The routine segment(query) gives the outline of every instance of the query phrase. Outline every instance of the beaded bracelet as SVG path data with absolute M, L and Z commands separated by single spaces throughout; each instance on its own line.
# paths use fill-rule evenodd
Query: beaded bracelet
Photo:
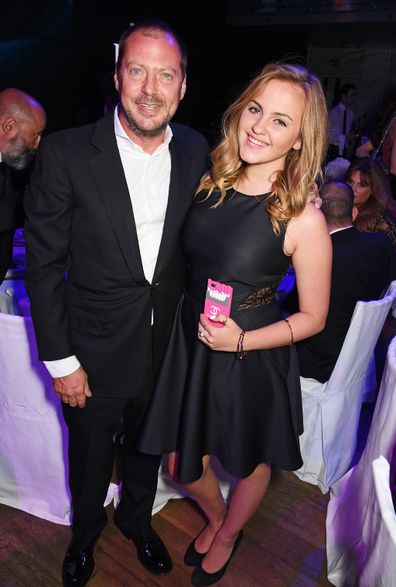
M 289 346 L 292 346 L 294 342 L 294 336 L 292 327 L 288 319 L 286 318 L 284 318 L 284 319 L 288 326 L 290 330 L 290 339 Z
M 238 360 L 242 360 L 247 358 L 247 351 L 244 350 L 243 345 L 244 338 L 246 331 L 242 330 L 239 336 L 236 352 L 236 357 Z

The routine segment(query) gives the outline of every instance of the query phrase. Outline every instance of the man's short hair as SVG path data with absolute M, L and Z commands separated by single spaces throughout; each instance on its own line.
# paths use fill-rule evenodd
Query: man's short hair
M 327 223 L 330 224 L 341 227 L 352 223 L 352 213 L 354 202 L 354 196 L 352 188 L 344 182 L 332 180 L 324 183 L 320 189 L 320 196 L 322 199 L 322 205 L 321 209 L 325 216 Z
M 354 90 L 356 90 L 356 85 L 352 83 L 346 83 L 341 87 L 339 92 L 341 97 L 344 95 L 347 95 L 349 91 Z
M 157 19 L 146 19 L 148 20 L 143 20 L 135 24 L 131 24 L 122 34 L 119 41 L 118 56 L 116 67 L 117 71 L 120 70 L 125 51 L 126 44 L 130 36 L 140 30 L 153 31 L 151 32 L 160 31 L 163 33 L 171 35 L 176 41 L 180 51 L 181 56 L 181 60 L 180 64 L 183 77 L 186 75 L 187 63 L 187 52 L 185 44 L 183 40 L 179 34 L 171 25 L 164 21 Z

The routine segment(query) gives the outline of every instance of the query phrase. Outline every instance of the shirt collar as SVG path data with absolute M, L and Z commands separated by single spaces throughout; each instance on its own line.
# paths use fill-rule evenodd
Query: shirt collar
M 335 229 L 329 232 L 330 235 L 335 234 L 337 232 L 339 232 L 353 227 L 352 223 L 351 225 Z
M 115 135 L 123 140 L 124 144 L 128 143 L 132 151 L 135 151 L 147 154 L 140 145 L 136 144 L 126 133 L 119 119 L 118 114 L 118 105 L 114 111 L 114 125 Z M 164 140 L 151 155 L 155 155 L 161 152 L 168 147 L 173 135 L 172 131 L 169 125 L 167 125 Z

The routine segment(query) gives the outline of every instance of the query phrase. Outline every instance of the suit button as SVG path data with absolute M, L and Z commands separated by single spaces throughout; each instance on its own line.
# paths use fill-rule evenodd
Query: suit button
M 158 282 L 154 283 L 153 287 L 159 287 L 160 283 L 161 282 Z

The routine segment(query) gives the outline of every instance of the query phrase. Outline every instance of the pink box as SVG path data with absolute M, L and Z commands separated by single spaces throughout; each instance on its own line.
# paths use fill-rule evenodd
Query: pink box
M 220 313 L 226 316 L 230 316 L 232 297 L 233 289 L 232 287 L 213 280 L 209 278 L 208 280 L 205 298 L 204 310 L 204 314 L 206 318 L 212 321 L 213 326 L 220 328 L 224 325 L 219 322 L 213 322 L 213 319 Z

